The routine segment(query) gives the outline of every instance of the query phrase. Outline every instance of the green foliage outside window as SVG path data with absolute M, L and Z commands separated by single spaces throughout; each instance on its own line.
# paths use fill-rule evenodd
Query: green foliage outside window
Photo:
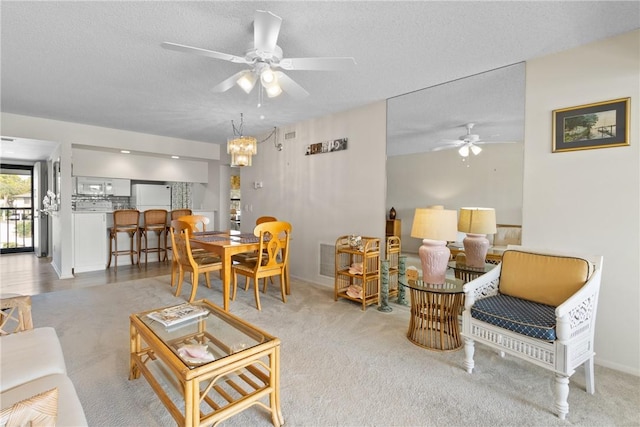
M 28 238 L 32 236 L 32 222 L 30 221 L 18 221 L 16 225 L 16 228 L 18 237 L 23 237 Z

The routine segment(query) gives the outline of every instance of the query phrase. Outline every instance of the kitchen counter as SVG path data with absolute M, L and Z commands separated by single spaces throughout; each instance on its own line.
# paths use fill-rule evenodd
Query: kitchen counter
M 111 216 L 104 212 L 86 211 L 76 211 L 72 217 L 73 265 L 73 269 L 74 273 L 78 273 L 99 270 L 106 268 L 108 245 L 107 216 Z
M 82 209 L 72 211 L 73 217 L 73 268 L 75 273 L 100 270 L 105 269 L 109 258 L 109 231 L 113 224 L 113 209 L 102 209 L 93 206 L 92 210 Z M 211 230 L 216 229 L 217 210 L 193 210 L 194 214 L 204 215 L 209 218 L 210 222 L 207 229 Z M 118 233 L 118 248 L 128 248 L 130 243 L 126 233 Z M 157 236 L 154 232 L 150 234 L 149 247 L 155 247 L 157 243 Z M 130 258 L 121 256 L 118 260 L 118 265 L 130 265 Z M 143 225 L 144 218 L 141 212 L 139 225 Z M 135 244 L 137 251 L 137 238 Z

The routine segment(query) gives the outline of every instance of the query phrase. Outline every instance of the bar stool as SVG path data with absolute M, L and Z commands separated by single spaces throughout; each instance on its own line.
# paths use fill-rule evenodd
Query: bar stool
M 109 253 L 109 260 L 106 268 L 110 268 L 112 257 L 115 257 L 115 269 L 117 272 L 117 256 L 122 255 L 129 254 L 131 258 L 131 265 L 134 265 L 134 253 L 139 259 L 139 254 L 134 247 L 134 237 L 138 231 L 140 212 L 134 209 L 126 209 L 122 210 L 117 210 L 113 212 L 113 225 L 110 230 Z M 130 250 L 118 250 L 118 241 L 117 237 L 118 233 L 128 233 L 130 240 Z
M 168 252 L 172 250 L 172 246 L 168 244 L 169 236 L 170 222 L 179 218 L 183 216 L 192 215 L 192 209 L 179 209 L 170 211 L 170 217 L 165 234 L 165 247 L 167 249 L 165 252 L 164 262 L 168 260 Z
M 168 213 L 167 210 L 161 209 L 150 209 L 143 212 L 143 225 L 139 228 L 138 241 L 139 254 L 138 259 L 138 265 L 140 263 L 143 252 L 145 255 L 145 265 L 147 264 L 148 258 L 148 254 L 154 252 L 158 252 L 158 262 L 163 261 L 166 256 L 166 247 L 163 242 L 163 233 L 166 238 L 167 217 Z M 157 243 L 157 247 L 153 248 L 148 247 L 149 233 L 156 233 L 158 237 Z M 144 239 L 144 246 L 142 245 Z

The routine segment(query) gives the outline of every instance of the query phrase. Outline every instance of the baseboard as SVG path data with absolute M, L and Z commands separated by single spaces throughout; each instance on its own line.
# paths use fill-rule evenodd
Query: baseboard
M 635 368 L 623 365 L 613 362 L 599 359 L 596 357 L 593 364 L 600 366 L 622 372 L 628 374 L 640 377 L 640 368 Z
M 73 274 L 69 275 L 63 275 L 57 264 L 52 261 L 51 264 L 55 271 L 58 276 L 59 279 L 69 279 L 74 278 Z

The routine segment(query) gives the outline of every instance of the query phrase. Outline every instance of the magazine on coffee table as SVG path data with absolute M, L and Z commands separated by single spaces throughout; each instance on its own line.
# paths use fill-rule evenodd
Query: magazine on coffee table
M 179 305 L 152 312 L 147 314 L 148 317 L 161 323 L 166 327 L 175 325 L 182 322 L 201 316 L 207 315 L 210 312 L 205 308 L 187 303 L 184 303 Z

